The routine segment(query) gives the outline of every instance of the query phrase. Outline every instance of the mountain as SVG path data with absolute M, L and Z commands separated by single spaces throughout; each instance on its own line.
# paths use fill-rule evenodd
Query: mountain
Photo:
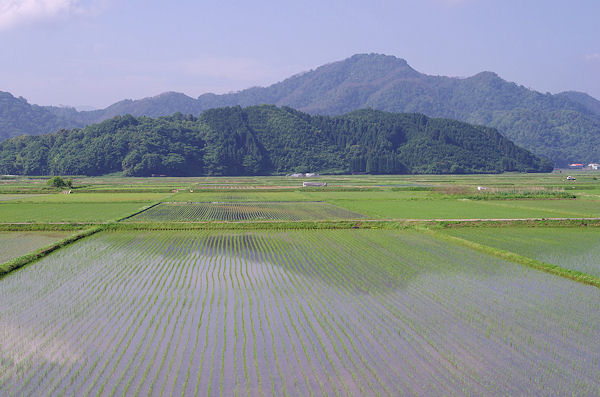
M 78 121 L 79 113 L 73 109 L 45 107 L 35 105 L 31 105 L 22 97 L 17 98 L 9 93 L 0 91 L 0 140 L 24 134 L 43 134 L 56 131 L 57 129 L 65 127 L 69 128 L 83 126 L 82 122 Z
M 557 96 L 566 98 L 571 101 L 576 102 L 583 106 L 588 110 L 596 114 L 600 115 L 600 102 L 596 99 L 585 93 L 574 91 L 567 91 L 557 94 Z
M 269 104 L 292 107 L 311 114 L 338 115 L 362 108 L 371 108 L 391 112 L 417 112 L 432 117 L 450 118 L 496 128 L 512 141 L 536 154 L 552 160 L 555 165 L 562 166 L 572 162 L 596 162 L 600 160 L 600 102 L 584 93 L 568 92 L 555 95 L 543 94 L 504 80 L 493 72 L 483 72 L 467 78 L 459 78 L 427 75 L 414 70 L 404 59 L 378 54 L 359 54 L 338 62 L 331 63 L 292 77 L 268 87 L 255 87 L 229 94 L 204 94 L 195 99 L 182 94 L 170 92 L 149 98 L 117 102 L 105 109 L 88 112 L 67 111 L 63 108 L 40 108 L 61 119 L 64 129 L 101 121 L 116 115 L 131 114 L 135 116 L 165 116 L 177 112 L 196 115 L 207 109 L 229 106 L 246 106 Z M 55 123 L 40 123 L 38 128 L 32 120 L 25 126 L 13 127 L 6 130 L 0 127 L 0 137 L 15 136 L 17 131 L 33 134 L 46 133 Z M 23 117 L 15 116 L 10 119 L 24 124 Z M 38 116 L 43 121 L 48 116 Z
M 517 146 L 493 129 L 447 119 L 429 118 L 421 114 L 397 114 L 368 109 L 359 110 L 340 116 L 312 116 L 287 107 L 280 108 L 273 105 L 247 107 L 227 107 L 208 110 L 196 117 L 177 113 L 172 116 L 159 118 L 120 116 L 80 129 L 64 130 L 40 136 L 21 136 L 0 142 L 0 174 L 55 175 L 97 175 L 122 171 L 125 175 L 144 176 L 155 174 L 174 175 L 262 175 L 295 172 L 364 172 L 377 174 L 394 173 L 489 173 L 509 171 L 547 172 L 553 168 L 550 163 Z

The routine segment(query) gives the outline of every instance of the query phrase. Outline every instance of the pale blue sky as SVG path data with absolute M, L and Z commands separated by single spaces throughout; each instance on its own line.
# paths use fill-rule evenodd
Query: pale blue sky
M 171 1 L 135 0 L 0 0 L 0 89 L 26 98 L 32 103 L 47 105 L 88 105 L 103 107 L 121 99 L 153 96 L 165 91 L 178 91 L 194 97 L 206 92 L 224 93 L 259 85 L 268 85 L 300 72 L 359 53 L 378 52 L 403 58 L 418 71 L 435 75 L 469 76 L 485 70 L 495 71 L 503 78 L 543 92 L 583 91 L 600 98 L 600 0 L 399 0 L 395 1 L 321 0 L 289 1 L 175 0 Z

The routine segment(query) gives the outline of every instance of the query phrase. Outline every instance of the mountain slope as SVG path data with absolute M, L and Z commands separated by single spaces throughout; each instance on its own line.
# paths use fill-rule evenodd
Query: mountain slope
M 230 107 L 209 110 L 196 117 L 179 114 L 155 119 L 146 117 L 121 116 L 81 129 L 65 130 L 41 136 L 22 136 L 0 142 L 0 174 L 24 174 L 33 175 L 50 174 L 97 175 L 121 171 L 126 175 L 141 176 L 154 174 L 177 175 L 258 175 L 314 171 L 385 173 L 472 173 L 514 171 L 551 171 L 551 164 L 518 147 L 493 129 L 445 119 L 432 119 L 420 114 L 396 114 L 366 109 L 335 117 L 310 115 L 290 108 L 278 108 L 270 104 L 246 108 Z
M 82 126 L 81 122 L 77 120 L 80 115 L 73 108 L 71 113 L 67 109 L 44 107 L 35 105 L 31 105 L 22 97 L 17 98 L 9 93 L 0 91 L 0 140 L 24 134 L 33 134 L 38 135 L 53 132 L 60 128 L 69 128 Z
M 449 118 L 494 127 L 517 144 L 551 160 L 559 167 L 572 162 L 600 162 L 600 102 L 584 93 L 567 92 L 555 95 L 543 94 L 504 80 L 492 72 L 483 72 L 469 78 L 458 78 L 425 75 L 411 68 L 405 60 L 390 56 L 375 54 L 359 54 L 339 62 L 331 63 L 292 77 L 268 87 L 256 87 L 225 95 L 205 94 L 195 99 L 176 93 L 165 93 L 151 98 L 121 101 L 105 109 L 88 112 L 68 112 L 62 108 L 44 108 L 63 121 L 62 127 L 68 128 L 101 121 L 116 115 L 131 114 L 135 116 L 165 116 L 178 112 L 197 115 L 204 110 L 226 106 L 272 104 L 291 107 L 313 114 L 337 115 L 363 108 L 370 108 L 392 112 L 417 112 L 433 117 Z M 0 129 L 0 138 L 15 135 L 14 130 L 34 134 L 46 132 L 50 126 L 27 129 L 23 127 L 6 132 Z

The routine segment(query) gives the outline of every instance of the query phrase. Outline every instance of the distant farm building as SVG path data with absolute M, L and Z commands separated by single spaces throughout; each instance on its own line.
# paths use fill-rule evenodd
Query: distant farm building
M 303 182 L 303 187 L 323 187 L 327 186 L 327 183 L 325 182 Z
M 574 164 L 570 164 L 567 166 L 571 169 L 581 169 L 583 168 L 583 164 L 581 163 L 572 163 Z
M 307 177 L 306 178 L 320 177 L 320 175 L 316 173 L 293 173 L 295 174 L 291 174 L 287 175 L 290 177 L 299 178 Z
M 600 164 L 595 163 L 592 163 L 588 164 L 588 167 L 593 170 L 598 170 L 600 165 Z

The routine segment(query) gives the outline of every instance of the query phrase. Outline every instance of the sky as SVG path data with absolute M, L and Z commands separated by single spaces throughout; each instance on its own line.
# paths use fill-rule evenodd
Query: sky
M 493 71 L 506 80 L 543 92 L 583 91 L 600 100 L 600 0 L 343 0 L 262 0 L 244 1 L 222 0 L 0 0 L 0 89 L 25 98 L 34 104 L 104 107 L 123 99 L 137 99 L 170 91 L 182 92 L 193 97 L 209 92 L 222 93 L 237 91 L 254 86 L 267 86 L 295 74 L 360 53 L 380 53 L 405 59 L 415 69 L 426 74 L 465 77 L 484 71 Z

